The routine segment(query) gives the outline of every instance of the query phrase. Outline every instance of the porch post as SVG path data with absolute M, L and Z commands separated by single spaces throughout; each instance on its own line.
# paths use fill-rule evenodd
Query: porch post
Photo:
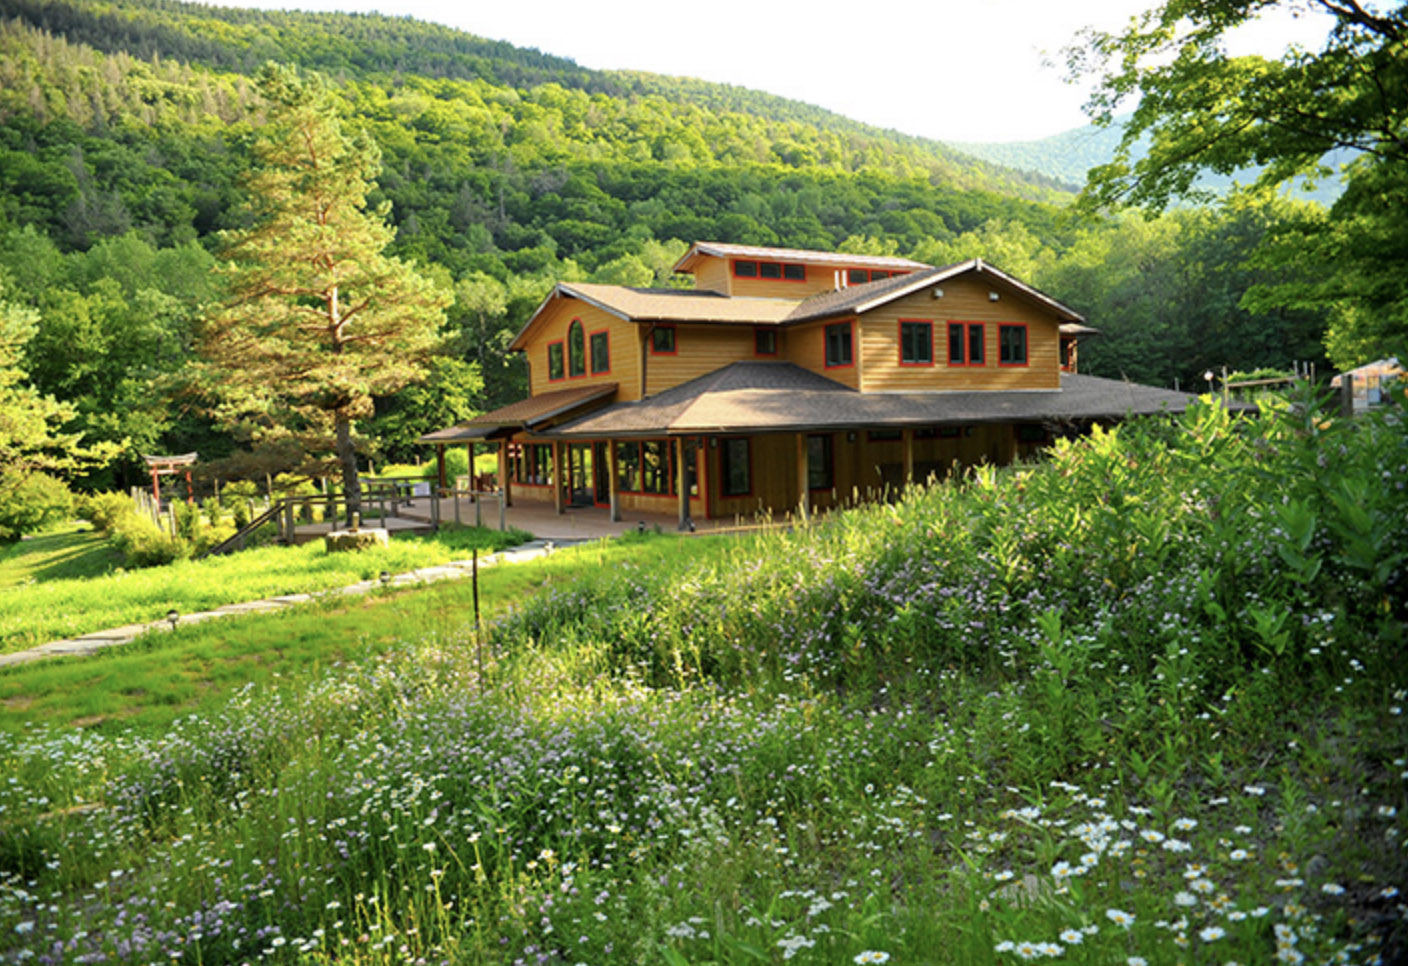
M 554 439 L 551 444 L 552 448 L 554 506 L 556 513 L 560 514 L 564 513 L 562 489 L 564 482 L 564 469 L 561 457 L 562 453 L 561 441 Z
M 677 437 L 676 442 L 676 479 L 678 502 L 678 530 L 683 531 L 688 530 L 689 512 L 689 499 L 685 458 L 686 450 L 685 437 Z
M 617 443 L 616 439 L 609 439 L 608 444 L 608 473 L 609 513 L 611 522 L 619 522 L 621 518 L 618 490 L 619 489 L 617 455 Z
M 800 519 L 804 522 L 808 519 L 809 511 L 809 494 L 808 485 L 809 475 L 807 437 L 805 433 L 796 433 L 796 458 L 798 493 L 797 506 Z
M 902 431 L 903 446 L 904 480 L 906 486 L 912 485 L 914 481 L 914 430 L 905 427 Z
M 475 482 L 475 470 L 476 444 L 472 441 L 468 441 L 466 445 L 467 461 L 468 489 L 472 490 L 476 489 Z
M 499 444 L 498 464 L 499 476 L 499 483 L 501 494 L 500 501 L 502 506 L 510 501 L 510 482 L 508 456 L 508 439 L 500 439 Z
M 445 445 L 442 443 L 436 443 L 437 475 L 438 487 L 442 490 L 447 489 L 447 481 L 445 457 Z

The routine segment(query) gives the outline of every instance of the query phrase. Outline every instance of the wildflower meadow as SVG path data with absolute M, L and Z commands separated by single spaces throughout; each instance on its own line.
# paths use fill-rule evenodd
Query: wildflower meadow
M 486 628 L 481 665 L 471 622 L 415 628 L 391 652 L 327 670 L 301 689 L 242 688 L 221 708 L 150 732 L 33 726 L 0 738 L 0 958 L 9 963 L 842 964 L 1139 964 L 1395 963 L 1407 956 L 1408 664 L 1403 655 L 1408 602 L 1408 438 L 1401 409 L 1352 421 L 1325 416 L 1306 393 L 1256 418 L 1235 417 L 1213 403 L 1057 445 L 1042 464 L 988 471 L 675 563 L 612 567 L 537 593 Z

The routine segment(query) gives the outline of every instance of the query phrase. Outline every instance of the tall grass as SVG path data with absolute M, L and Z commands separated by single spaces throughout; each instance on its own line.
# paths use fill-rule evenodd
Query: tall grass
M 185 614 L 227 604 L 287 594 L 320 591 L 372 578 L 384 570 L 395 573 L 464 558 L 474 549 L 489 551 L 514 545 L 530 538 L 524 532 L 467 528 L 445 530 L 435 536 L 397 538 L 387 546 L 356 553 L 328 553 L 319 541 L 295 547 L 261 547 L 222 557 L 180 561 L 159 567 L 130 571 L 118 568 L 98 576 L 54 579 L 0 587 L 0 653 L 127 624 L 160 620 L 172 607 Z
M 183 719 L 155 738 L 37 729 L 0 740 L 0 759 L 15 780 L 1 786 L 0 930 L 8 957 L 211 962 L 770 963 L 1006 963 L 1046 957 L 1077 963 L 1376 962 L 1402 953 L 1407 744 L 1403 645 L 1408 452 L 1401 416 L 1344 425 L 1298 409 L 1246 423 L 1208 405 L 1169 425 L 1147 422 L 1060 447 L 1048 464 L 908 494 L 904 500 L 678 565 L 622 566 L 539 594 L 496 624 L 482 676 L 466 625 L 433 626 L 384 656 L 330 672 L 306 689 L 243 693 L 218 713 Z

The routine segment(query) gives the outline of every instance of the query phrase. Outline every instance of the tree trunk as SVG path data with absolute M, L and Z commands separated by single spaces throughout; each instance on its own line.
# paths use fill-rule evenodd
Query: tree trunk
M 342 410 L 334 413 L 338 461 L 340 465 L 347 517 L 346 523 L 350 526 L 353 513 L 361 514 L 361 504 L 355 448 L 351 436 L 351 420 Z

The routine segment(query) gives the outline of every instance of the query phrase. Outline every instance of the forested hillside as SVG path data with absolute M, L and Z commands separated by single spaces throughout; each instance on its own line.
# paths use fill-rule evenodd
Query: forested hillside
M 77 407 L 71 428 L 124 446 L 125 458 L 87 478 L 95 486 L 134 479 L 139 452 L 198 449 L 206 459 L 235 451 L 240 441 L 210 424 L 182 377 L 201 305 L 220 298 L 220 232 L 241 225 L 250 146 L 265 114 L 249 72 L 271 57 L 328 73 L 345 119 L 370 133 L 383 154 L 375 201 L 389 201 L 397 234 L 392 253 L 416 260 L 453 294 L 441 361 L 428 382 L 379 403 L 377 420 L 361 429 L 390 456 L 410 455 L 416 434 L 521 395 L 523 368 L 502 347 L 554 281 L 572 278 L 631 284 L 683 284 L 668 272 L 687 242 L 700 239 L 904 254 L 937 264 L 978 254 L 1080 308 L 1106 335 L 1081 354 L 1087 370 L 1159 384 L 1189 383 L 1207 365 L 1256 366 L 1322 358 L 1323 317 L 1313 312 L 1251 314 L 1237 306 L 1248 286 L 1276 273 L 1249 265 L 1249 254 L 1290 203 L 1239 197 L 1219 211 L 1189 210 L 1159 219 L 1077 220 L 1049 185 L 952 154 L 935 143 L 870 129 L 806 105 L 738 88 L 625 72 L 594 72 L 555 57 L 404 19 L 226 10 L 169 2 L 76 3 L 71 0 L 0 0 L 0 302 L 38 314 L 25 366 L 35 387 Z

